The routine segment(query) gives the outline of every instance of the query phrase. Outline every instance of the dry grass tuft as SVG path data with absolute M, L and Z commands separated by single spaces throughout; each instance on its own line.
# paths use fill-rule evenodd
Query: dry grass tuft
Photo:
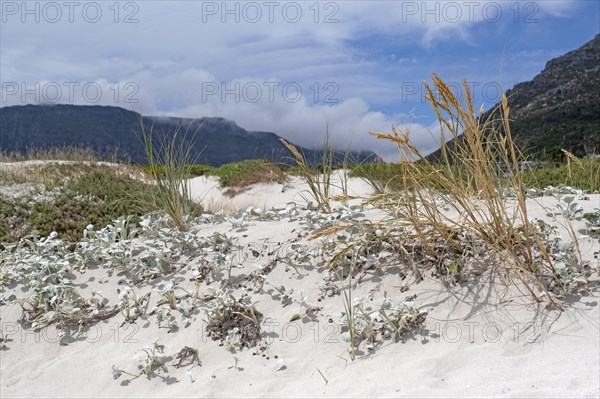
M 500 105 L 487 120 L 481 120 L 474 110 L 468 83 L 464 82 L 466 100 L 463 106 L 443 80 L 433 74 L 433 85 L 439 95 L 434 95 L 433 88 L 426 83 L 427 97 L 437 116 L 442 134 L 440 163 L 435 163 L 424 156 L 412 143 L 409 131 L 393 128 L 391 133 L 370 133 L 377 138 L 387 140 L 397 145 L 401 155 L 399 200 L 389 201 L 399 193 L 379 195 L 373 202 L 384 203 L 393 213 L 402 225 L 409 225 L 411 233 L 428 256 L 437 257 L 440 244 L 457 253 L 463 251 L 464 245 L 459 238 L 458 232 L 464 232 L 486 244 L 497 257 L 498 262 L 491 263 L 490 267 L 501 266 L 505 283 L 516 279 L 521 282 L 534 300 L 539 302 L 544 299 L 551 303 L 556 304 L 542 280 L 542 275 L 553 275 L 552 259 L 546 248 L 541 235 L 529 221 L 521 173 L 519 168 L 520 154 L 513 141 L 509 124 L 510 110 L 504 95 Z M 509 192 L 516 197 L 516 206 L 508 207 L 505 194 Z M 453 139 L 452 144 L 446 144 L 448 137 Z
M 297 169 L 301 177 L 303 177 L 309 187 L 311 197 L 312 197 L 321 211 L 327 213 L 331 212 L 331 178 L 334 167 L 334 156 L 333 147 L 330 145 L 328 132 L 326 133 L 322 152 L 322 157 L 321 161 L 322 171 L 310 167 L 305 158 L 294 146 L 283 139 L 279 139 L 282 143 L 293 155 L 297 165 Z
M 144 125 L 142 118 L 140 116 L 140 126 L 143 143 L 148 162 L 148 169 L 155 181 L 156 191 L 153 200 L 155 206 L 165 211 L 172 219 L 178 230 L 183 231 L 187 230 L 186 217 L 197 211 L 198 205 L 193 202 L 190 195 L 188 178 L 191 174 L 191 166 L 195 160 L 191 159 L 193 137 L 188 139 L 188 129 L 183 133 L 179 124 L 172 133 L 159 135 L 153 132 L 153 126 L 148 131 Z

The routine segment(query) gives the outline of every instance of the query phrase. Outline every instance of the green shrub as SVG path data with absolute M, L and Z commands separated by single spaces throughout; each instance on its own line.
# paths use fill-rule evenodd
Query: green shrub
M 214 175 L 218 177 L 222 187 L 230 187 L 243 188 L 255 183 L 264 182 L 276 182 L 281 183 L 285 181 L 286 175 L 280 166 L 265 160 L 245 160 L 239 162 L 229 163 L 221 166 L 213 171 Z
M 366 163 L 359 165 L 350 172 L 350 177 L 358 177 L 363 179 L 369 183 L 375 190 L 375 191 L 380 193 L 385 192 L 386 189 L 395 191 L 402 189 L 402 164 L 392 163 Z
M 539 188 L 541 189 L 550 186 L 566 185 L 591 192 L 596 192 L 600 191 L 600 159 L 583 159 L 557 166 L 543 166 L 527 171 L 523 175 L 523 181 L 526 186 Z
M 14 242 L 37 229 L 40 235 L 48 235 L 55 230 L 63 240 L 72 242 L 81 239 L 84 228 L 91 223 L 98 228 L 103 227 L 118 217 L 132 215 L 138 217 L 146 213 L 156 210 L 149 200 L 155 187 L 123 175 L 118 175 L 110 168 L 99 168 L 93 172 L 62 182 L 62 184 L 54 183 L 47 185 L 47 191 L 60 186 L 60 192 L 54 200 L 42 201 L 32 201 L 31 195 L 19 198 L 0 197 L 0 242 Z
M 192 165 L 188 168 L 192 178 L 193 177 L 210 175 L 214 175 L 215 173 L 216 168 L 212 166 L 208 165 L 196 164 L 197 165 Z
M 187 164 L 186 169 L 187 178 L 191 178 L 201 176 L 215 175 L 216 168 L 212 166 L 208 165 L 198 164 L 188 165 Z M 144 167 L 144 172 L 150 175 L 154 175 L 155 174 L 164 178 L 166 170 L 166 167 L 162 165 L 156 165 L 153 167 L 149 167 L 151 166 Z
M 600 192 L 600 159 L 582 159 L 575 163 L 559 165 L 548 164 L 523 172 L 522 177 L 525 187 L 533 187 L 541 189 L 550 186 L 566 185 L 591 192 Z M 386 189 L 393 192 L 401 189 L 404 184 L 402 180 L 403 167 L 402 163 L 367 163 L 356 166 L 351 172 L 349 176 L 363 178 L 378 192 L 382 192 Z M 432 164 L 432 167 L 438 168 L 444 174 L 448 174 L 438 165 Z M 455 177 L 461 175 L 457 171 Z

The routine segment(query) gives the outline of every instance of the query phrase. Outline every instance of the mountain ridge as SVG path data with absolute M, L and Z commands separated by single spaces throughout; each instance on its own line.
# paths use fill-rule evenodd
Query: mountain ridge
M 276 133 L 263 131 L 248 131 L 240 126 L 234 121 L 219 117 L 186 118 L 155 116 L 142 116 L 138 113 L 114 106 L 53 104 L 51 105 L 20 105 L 0 108 L 0 148 L 6 152 L 26 152 L 31 149 L 44 149 L 74 146 L 89 147 L 102 157 L 116 155 L 118 160 L 144 164 L 146 159 L 141 138 L 140 116 L 146 130 L 153 128 L 154 133 L 171 134 L 179 126 L 188 138 L 193 138 L 191 158 L 197 163 L 219 166 L 226 163 L 259 158 L 281 163 L 292 163 L 290 153 L 279 141 L 280 137 Z M 374 161 L 381 160 L 377 154 L 367 151 L 351 152 L 350 157 L 357 162 Z M 298 147 L 305 155 L 309 163 L 316 165 L 321 159 L 321 150 L 316 150 Z M 334 154 L 336 161 L 343 161 L 345 153 L 337 150 Z
M 538 156 L 563 148 L 578 156 L 583 156 L 593 153 L 600 153 L 600 33 L 582 46 L 563 55 L 550 60 L 545 65 L 544 69 L 531 80 L 519 83 L 506 92 L 510 112 L 509 116 L 511 132 L 517 146 L 527 154 Z M 484 121 L 491 117 L 495 119 L 500 117 L 496 110 L 500 104 L 496 105 L 481 115 L 480 120 Z M 441 153 L 439 149 L 428 156 L 431 160 L 439 157 Z

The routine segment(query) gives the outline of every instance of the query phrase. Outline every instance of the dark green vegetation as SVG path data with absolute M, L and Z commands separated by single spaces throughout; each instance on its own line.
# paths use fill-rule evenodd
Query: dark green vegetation
M 507 92 L 511 113 L 511 128 L 519 147 L 541 155 L 546 150 L 555 147 L 563 148 L 580 157 L 600 150 L 600 34 L 580 48 L 549 61 L 542 72 L 531 81 L 518 84 Z
M 256 183 L 263 182 L 267 183 L 274 182 L 282 183 L 286 180 L 284 171 L 290 169 L 285 166 L 264 160 L 245 160 L 243 161 L 230 163 L 215 167 L 208 165 L 195 164 L 186 166 L 186 170 L 189 178 L 201 176 L 214 176 L 218 178 L 219 182 L 222 187 L 244 187 Z M 154 169 L 160 174 L 164 172 L 164 167 L 159 166 Z M 145 167 L 144 172 L 151 174 L 153 170 L 149 167 Z
M 402 177 L 401 179 L 403 165 L 399 163 L 366 163 L 358 166 L 349 172 L 351 177 L 359 177 L 369 182 L 369 183 L 377 192 L 394 191 L 401 189 L 403 186 Z
M 0 186 L 9 187 L 16 183 L 25 183 L 38 184 L 39 188 L 26 195 L 15 197 L 7 195 L 0 195 L 0 243 L 13 242 L 36 231 L 44 237 L 54 231 L 63 239 L 72 243 L 81 239 L 85 227 L 92 223 L 97 228 L 102 228 L 118 217 L 131 215 L 138 216 L 163 208 L 155 185 L 149 184 L 124 174 L 117 174 L 112 168 L 95 164 L 74 163 L 76 164 L 50 164 L 41 168 L 23 169 L 16 173 L 3 173 L 0 180 Z M 215 167 L 204 165 L 190 165 L 185 168 L 190 172 L 189 177 L 211 175 L 218 177 L 221 185 L 228 188 L 231 195 L 235 194 L 252 184 L 262 182 L 269 183 L 274 182 L 283 183 L 286 179 L 285 167 L 263 160 L 248 160 Z M 202 209 L 199 204 L 191 203 L 190 207 L 192 216 L 198 214 Z M 157 171 L 165 167 L 157 166 Z
M 600 192 L 600 159 L 582 159 L 578 162 L 569 162 L 565 156 L 560 163 L 543 162 L 529 170 L 523 172 L 523 181 L 527 188 L 533 188 L 542 189 L 549 186 L 570 186 L 590 192 Z M 187 167 L 189 171 L 189 177 L 208 176 L 214 176 L 218 178 L 222 187 L 233 187 L 241 188 L 256 183 L 263 182 L 268 183 L 272 182 L 283 183 L 286 179 L 286 175 L 299 175 L 298 168 L 274 163 L 264 160 L 247 160 L 214 167 L 207 165 L 191 165 Z M 377 192 L 381 192 L 385 190 L 394 191 L 403 187 L 402 174 L 403 165 L 399 163 L 388 163 L 378 162 L 349 165 L 351 177 L 363 178 L 371 184 Z M 333 165 L 332 171 L 343 167 L 342 163 Z M 318 166 L 313 168 L 315 172 L 322 172 L 322 168 Z M 149 168 L 145 168 L 146 173 L 150 173 Z
M 560 163 L 543 162 L 529 170 L 523 171 L 523 181 L 527 188 L 533 188 L 542 189 L 549 186 L 570 186 L 590 192 L 600 192 L 600 159 L 583 159 L 569 162 L 565 156 Z M 268 183 L 272 182 L 283 183 L 288 175 L 299 175 L 298 168 L 274 163 L 264 160 L 248 160 L 215 167 L 207 165 L 188 165 L 189 177 L 208 176 L 214 176 L 218 178 L 222 187 L 242 188 L 255 183 L 263 182 Z M 378 192 L 398 190 L 403 187 L 402 174 L 403 165 L 399 163 L 388 163 L 378 162 L 349 165 L 351 177 L 363 178 L 371 184 Z M 332 171 L 343 167 L 342 163 L 333 165 Z M 312 170 L 322 173 L 322 168 L 316 166 Z M 146 173 L 150 172 L 149 168 L 145 168 Z
M 40 150 L 78 146 L 89 148 L 101 158 L 113 161 L 116 160 L 144 165 L 148 165 L 140 127 L 140 114 L 117 107 L 60 105 L 47 106 L 35 105 L 0 107 L 0 141 L 2 145 L 2 151 L 10 153 L 39 152 Z M 279 136 L 270 132 L 251 132 L 242 128 L 232 121 L 216 117 L 193 119 L 143 117 L 143 125 L 158 136 L 173 134 L 178 128 L 189 133 L 188 137 L 194 137 L 190 150 L 190 158 L 196 163 L 218 166 L 228 163 L 251 159 L 266 159 L 276 163 L 289 161 L 289 153 L 279 141 Z M 359 162 L 378 159 L 371 151 L 351 154 Z M 320 150 L 302 149 L 310 161 L 320 160 Z M 336 156 L 341 160 L 344 156 L 344 152 L 336 152 Z
M 566 163 L 556 166 L 538 167 L 523 173 L 523 180 L 526 185 L 530 187 L 543 188 L 550 186 L 557 186 L 562 185 L 569 186 L 591 192 L 600 192 L 600 159 L 583 159 L 578 163 Z
M 157 209 L 152 199 L 152 186 L 124 175 L 117 175 L 111 168 L 85 165 L 54 165 L 64 175 L 70 173 L 69 169 L 79 167 L 81 171 L 67 180 L 57 179 L 46 183 L 43 190 L 36 195 L 36 192 L 20 197 L 0 196 L 0 242 L 14 242 L 36 230 L 43 237 L 55 230 L 63 240 L 72 242 L 80 240 L 85 227 L 92 223 L 97 228 L 101 228 L 120 216 L 134 215 L 139 216 Z
M 55 230 L 66 241 L 80 240 L 84 229 L 89 223 L 100 229 L 120 216 L 139 215 L 159 209 L 153 186 L 123 174 L 118 175 L 110 168 L 97 165 L 78 164 L 46 165 L 43 172 L 21 178 L 16 182 L 31 181 L 43 181 L 46 193 L 55 191 L 52 201 L 32 200 L 32 194 L 17 198 L 0 195 L 0 242 L 14 242 L 35 230 L 44 236 Z M 204 165 L 189 165 L 190 177 L 208 175 L 217 177 L 222 187 L 228 187 L 232 195 L 240 192 L 253 183 L 285 182 L 288 175 L 295 174 L 295 168 L 262 160 L 248 160 L 215 167 Z M 523 182 L 526 187 L 544 188 L 548 186 L 566 185 L 592 192 L 600 192 L 600 159 L 586 159 L 571 161 L 567 160 L 558 165 L 551 164 L 536 167 L 523 173 Z M 403 164 L 391 163 L 366 163 L 350 167 L 350 176 L 364 178 L 378 191 L 398 191 L 402 189 Z M 3 176 L 2 185 L 15 183 Z M 195 214 L 201 209 L 195 204 Z
M 277 183 L 282 183 L 286 180 L 286 176 L 282 167 L 276 164 L 263 160 L 246 160 L 241 162 L 226 164 L 214 170 L 213 174 L 219 178 L 220 183 L 222 187 L 241 188 L 246 187 L 252 184 L 263 182 L 268 183 L 276 182 Z
M 522 173 L 523 183 L 528 188 L 542 189 L 549 186 L 569 186 L 589 192 L 600 192 L 600 159 L 582 159 L 575 162 L 565 160 L 562 164 L 544 163 Z M 370 163 L 357 166 L 351 172 L 351 176 L 365 178 L 378 192 L 399 190 L 403 187 L 402 174 L 404 165 L 391 163 Z
M 187 177 L 190 178 L 201 176 L 208 176 L 215 175 L 215 171 L 219 168 L 208 165 L 195 164 L 193 165 L 186 165 L 186 169 Z M 156 172 L 159 176 L 165 173 L 165 166 L 158 166 L 152 167 L 146 166 L 148 167 L 144 167 L 144 172 L 151 176 Z

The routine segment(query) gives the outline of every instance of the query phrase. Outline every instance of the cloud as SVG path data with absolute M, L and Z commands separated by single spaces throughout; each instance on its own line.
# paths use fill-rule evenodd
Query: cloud
M 492 34 L 502 24 L 494 19 L 496 4 L 502 6 L 501 16 L 511 25 L 511 2 L 480 1 L 476 2 L 369 1 L 325 2 L 129 2 L 123 3 L 99 2 L 102 17 L 93 24 L 82 6 L 74 10 L 72 22 L 64 20 L 70 15 L 64 8 L 61 21 L 50 22 L 46 3 L 36 2 L 28 7 L 39 7 L 40 22 L 35 22 L 30 14 L 23 15 L 22 10 L 6 9 L 6 5 L 22 7 L 24 3 L 3 1 L 0 69 L 2 74 L 2 106 L 31 102 L 36 94 L 23 97 L 24 88 L 43 96 L 61 87 L 60 103 L 115 105 L 140 111 L 147 115 L 220 116 L 233 120 L 246 129 L 273 131 L 301 145 L 320 146 L 327 125 L 335 141 L 342 148 L 351 140 L 355 149 L 371 149 L 391 158 L 395 150 L 393 145 L 376 140 L 368 135 L 368 131 L 389 131 L 393 124 L 411 123 L 415 138 L 424 150 L 433 149 L 436 126 L 431 118 L 415 121 L 400 113 L 414 108 L 419 115 L 429 108 L 422 100 L 423 82 L 435 70 L 457 82 L 470 71 L 470 79 L 484 83 L 494 79 L 487 66 L 495 60 L 470 61 L 458 53 L 450 58 L 443 46 L 480 46 L 483 39 L 472 32 L 483 27 Z M 541 15 L 563 15 L 574 7 L 566 1 L 520 2 L 521 16 L 529 3 L 537 6 Z M 407 97 L 407 88 L 419 87 L 417 94 Z
M 271 103 L 267 102 L 255 103 L 244 102 L 239 104 L 217 101 L 191 106 L 173 111 L 173 115 L 181 115 L 193 118 L 212 113 L 235 121 L 241 126 L 249 130 L 272 131 L 292 142 L 310 148 L 318 148 L 322 145 L 327 130 L 333 143 L 342 150 L 349 145 L 356 150 L 369 149 L 376 152 L 387 160 L 397 160 L 399 155 L 395 146 L 391 143 L 373 138 L 368 132 L 391 132 L 392 125 L 402 125 L 409 124 L 416 144 L 426 152 L 436 149 L 437 125 L 427 126 L 416 123 L 409 123 L 405 116 L 388 116 L 380 112 L 370 110 L 368 104 L 359 98 L 350 98 L 332 106 L 318 105 L 309 105 L 306 101 L 290 102 L 281 101 Z

